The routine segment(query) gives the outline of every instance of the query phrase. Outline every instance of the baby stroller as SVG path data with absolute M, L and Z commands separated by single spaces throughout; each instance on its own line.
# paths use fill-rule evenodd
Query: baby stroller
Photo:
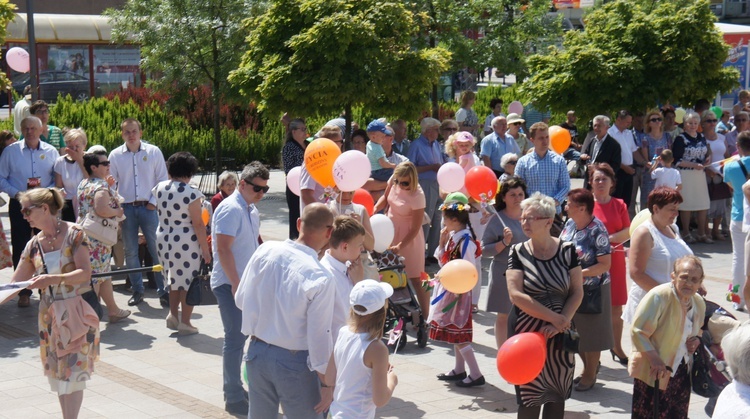
M 740 323 L 733 316 L 716 303 L 706 300 L 706 311 L 704 323 L 702 329 L 701 345 L 694 355 L 694 362 L 697 362 L 695 357 L 702 356 L 707 365 L 710 376 L 702 386 L 710 396 L 704 411 L 711 418 L 713 413 L 719 392 L 730 383 L 732 379 L 725 362 L 720 344 L 724 333 Z M 695 390 L 695 379 L 693 385 Z M 709 393 L 716 393 L 714 396 Z
M 418 302 L 415 291 L 408 280 L 402 258 L 389 250 L 382 253 L 372 252 L 372 257 L 377 266 L 381 281 L 389 284 L 393 287 L 394 292 L 389 301 L 384 330 L 384 336 L 401 321 L 404 325 L 410 323 L 417 327 L 417 346 L 423 349 L 426 345 L 428 336 L 427 325 Z M 397 350 L 401 349 L 406 345 L 407 339 L 406 333 L 402 331 L 397 343 Z

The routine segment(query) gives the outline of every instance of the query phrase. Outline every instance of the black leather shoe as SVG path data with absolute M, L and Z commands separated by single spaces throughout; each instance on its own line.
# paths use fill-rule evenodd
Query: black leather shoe
M 466 372 L 463 372 L 459 374 L 455 374 L 455 373 L 452 369 L 451 374 L 446 374 L 442 373 L 437 375 L 438 380 L 443 381 L 457 381 L 462 380 L 466 378 Z
M 467 383 L 463 381 L 458 381 L 454 384 L 459 387 L 469 387 L 480 386 L 485 384 L 485 380 L 483 376 L 480 376 L 479 378 L 471 380 L 471 381 Z M 470 375 L 469 378 L 471 378 Z
M 139 292 L 134 292 L 133 296 L 129 299 L 128 304 L 130 306 L 134 306 L 140 304 L 143 300 L 143 293 Z
M 231 414 L 236 415 L 247 416 L 249 408 L 249 402 L 243 398 L 241 401 L 230 403 L 229 402 L 225 403 L 225 411 Z
M 169 293 L 165 291 L 159 298 L 161 306 L 164 308 L 169 308 Z

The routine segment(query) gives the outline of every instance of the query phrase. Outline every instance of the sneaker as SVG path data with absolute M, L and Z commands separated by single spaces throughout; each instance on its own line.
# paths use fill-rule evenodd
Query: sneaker
M 744 304 L 742 303 L 735 303 L 737 302 L 733 303 L 733 309 L 737 311 L 744 312 L 746 311 L 746 308 Z

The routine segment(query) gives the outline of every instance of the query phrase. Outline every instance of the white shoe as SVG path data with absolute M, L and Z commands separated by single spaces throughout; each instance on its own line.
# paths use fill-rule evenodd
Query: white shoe
M 744 312 L 746 311 L 746 308 L 744 304 L 735 302 L 734 304 L 733 302 L 733 309 L 737 311 Z
M 189 326 L 183 323 L 179 323 L 178 328 L 178 333 L 181 335 L 191 335 L 199 333 L 199 329 L 195 327 Z
M 170 312 L 166 319 L 166 325 L 168 329 L 174 330 L 178 330 L 179 322 L 177 318 L 173 316 Z

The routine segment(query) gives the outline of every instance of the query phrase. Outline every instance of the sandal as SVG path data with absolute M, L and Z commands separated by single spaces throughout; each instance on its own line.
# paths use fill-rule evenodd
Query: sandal
M 695 237 L 691 234 L 687 234 L 682 236 L 683 241 L 688 244 L 692 244 L 696 242 L 696 241 Z
M 132 311 L 121 309 L 114 315 L 109 315 L 109 323 L 116 323 L 130 316 Z
M 711 238 L 706 235 L 702 235 L 697 237 L 697 241 L 702 243 L 709 244 L 713 244 L 714 242 Z
M 722 233 L 716 232 L 717 233 L 712 233 L 711 235 L 714 241 L 725 241 L 726 239 Z

